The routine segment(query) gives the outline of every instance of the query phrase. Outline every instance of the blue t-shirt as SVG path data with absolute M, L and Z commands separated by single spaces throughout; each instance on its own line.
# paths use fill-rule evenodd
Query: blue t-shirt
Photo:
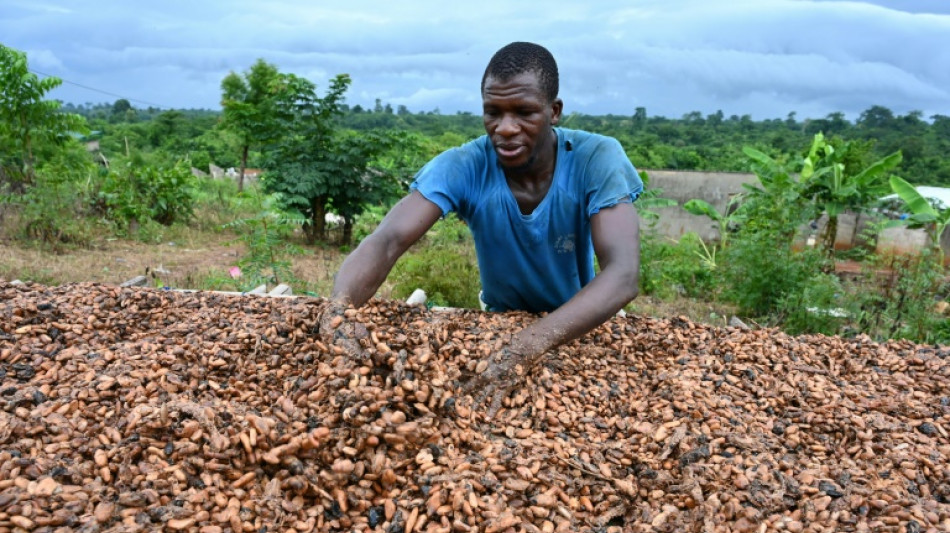
M 590 218 L 604 208 L 636 200 L 643 188 L 642 181 L 619 143 L 613 138 L 576 130 L 555 128 L 557 136 L 557 159 L 552 183 L 545 197 L 530 215 L 522 215 L 489 139 L 484 136 L 438 155 L 418 172 L 410 188 L 440 207 L 443 213 L 456 212 L 468 225 L 474 238 L 479 265 L 484 301 L 492 311 L 523 310 L 531 312 L 551 311 L 561 306 L 594 278 L 594 255 Z

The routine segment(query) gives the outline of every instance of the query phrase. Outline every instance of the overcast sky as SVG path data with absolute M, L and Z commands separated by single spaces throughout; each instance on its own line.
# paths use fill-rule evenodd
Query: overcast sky
M 330 2 L 315 0 L 161 0 L 156 2 L 103 0 L 0 0 L 0 43 L 26 52 L 33 71 L 60 77 L 66 82 L 50 96 L 74 103 L 114 102 L 119 96 L 129 99 L 135 107 L 220 108 L 220 83 L 229 71 L 245 72 L 258 57 L 317 83 L 321 95 L 334 75 L 347 72 L 353 78 L 346 103 L 372 107 L 376 99 L 416 111 L 480 112 L 479 82 L 486 63 L 494 51 L 513 40 L 534 41 L 550 49 L 559 63 L 565 112 L 630 115 L 641 105 L 650 114 L 678 118 L 689 112 L 749 114 L 755 119 L 782 118 L 795 111 L 798 118 L 818 118 L 839 110 L 852 119 L 872 105 L 885 105 L 900 115 L 917 109 L 925 115 L 950 115 L 950 0 L 845 1 L 829 0 L 550 0 L 545 2 L 410 0 L 350 0 Z

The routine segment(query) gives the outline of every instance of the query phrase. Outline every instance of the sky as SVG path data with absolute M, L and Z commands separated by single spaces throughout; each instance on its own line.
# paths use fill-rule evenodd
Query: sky
M 230 72 L 244 73 L 259 58 L 316 83 L 321 95 L 336 74 L 347 73 L 353 78 L 345 102 L 372 108 L 377 100 L 414 111 L 481 113 L 479 86 L 486 63 L 497 49 L 512 41 L 532 41 L 549 48 L 558 62 L 564 113 L 632 115 L 640 106 L 651 116 L 678 118 L 690 112 L 750 115 L 757 120 L 787 117 L 793 111 L 799 120 L 840 112 L 853 121 L 870 106 L 883 105 L 898 114 L 921 111 L 925 119 L 935 114 L 950 115 L 950 0 L 841 1 L 837 0 L 583 0 L 447 2 L 443 0 L 272 0 L 167 0 L 155 2 L 104 0 L 0 0 L 0 43 L 26 53 L 30 68 L 40 76 L 53 75 L 65 81 L 48 96 L 75 104 L 108 102 L 125 97 L 136 107 L 220 109 L 221 81 Z

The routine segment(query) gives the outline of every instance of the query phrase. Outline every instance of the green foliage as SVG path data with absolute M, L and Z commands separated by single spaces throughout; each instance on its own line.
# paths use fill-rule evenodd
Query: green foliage
M 837 275 L 818 272 L 806 279 L 804 283 L 794 285 L 781 297 L 776 306 L 780 317 L 779 321 L 783 330 L 791 334 L 814 333 L 829 335 L 838 334 L 848 322 L 849 312 L 841 306 L 846 304 L 846 293 Z
M 40 79 L 29 71 L 26 54 L 0 44 L 0 155 L 0 178 L 6 175 L 30 186 L 35 176 L 35 155 L 38 145 L 45 143 L 58 145 L 67 141 L 70 133 L 81 133 L 87 131 L 85 122 L 80 116 L 59 111 L 61 104 L 57 101 L 44 99 L 47 93 L 62 83 L 59 78 L 51 77 Z
M 933 206 L 929 200 L 921 195 L 913 185 L 898 176 L 891 176 L 890 183 L 893 190 L 904 203 L 911 215 L 903 222 L 913 227 L 922 227 L 926 228 L 931 241 L 931 247 L 942 255 L 942 249 L 940 245 L 940 240 L 945 230 L 950 223 L 950 207 L 939 209 Z
M 766 225 L 756 226 L 756 231 L 749 231 L 748 225 L 731 240 L 730 246 L 720 252 L 719 268 L 721 283 L 721 296 L 725 301 L 735 304 L 741 315 L 777 319 L 784 302 L 791 295 L 805 293 L 805 289 L 821 272 L 830 270 L 828 257 L 812 248 L 799 251 L 794 251 L 782 232 L 767 229 Z
M 424 237 L 424 242 L 415 246 L 397 262 L 390 276 L 390 280 L 394 283 L 393 296 L 404 300 L 418 287 L 426 292 L 429 304 L 444 306 L 479 309 L 478 295 L 480 281 L 473 240 L 467 226 L 455 216 L 451 215 L 437 223 Z
M 83 216 L 82 199 L 76 195 L 76 184 L 55 176 L 39 174 L 35 183 L 23 195 L 15 197 L 15 203 L 20 206 L 19 223 L 21 236 L 26 239 L 40 242 L 54 250 L 61 250 L 64 245 L 87 246 L 91 242 L 93 231 L 93 221 Z
M 206 177 L 195 179 L 193 192 L 194 208 L 193 224 L 203 230 L 221 230 L 225 224 L 238 218 L 243 218 L 243 215 L 252 216 L 249 205 L 239 193 L 236 182 L 230 179 L 215 179 Z
M 899 151 L 866 166 L 862 163 L 862 152 L 868 150 L 866 145 L 838 140 L 828 143 L 820 133 L 815 135 L 811 147 L 802 162 L 800 188 L 802 197 L 809 199 L 815 205 L 814 214 L 826 214 L 828 219 L 823 240 L 826 251 L 833 252 L 837 233 L 839 215 L 846 211 L 860 213 L 868 211 L 888 191 L 887 174 L 900 164 L 902 157 Z
M 300 92 L 312 91 L 313 84 L 291 74 L 281 74 L 276 67 L 259 58 L 243 76 L 231 72 L 222 80 L 222 127 L 236 133 L 240 139 L 241 159 L 241 175 L 238 186 L 243 191 L 243 170 L 247 167 L 248 153 L 251 145 L 261 145 L 272 141 L 281 135 L 282 122 L 287 120 L 286 113 L 293 111 L 285 107 L 288 102 L 294 103 L 305 96 Z
M 388 202 L 401 195 L 405 189 L 398 179 L 404 172 L 407 150 L 413 146 L 412 138 L 383 132 L 354 132 L 340 129 L 335 121 L 342 112 L 342 98 L 350 82 L 349 76 L 340 75 L 333 80 L 327 94 L 322 98 L 315 97 L 312 86 L 302 85 L 293 105 L 302 102 L 287 126 L 287 132 L 268 154 L 266 164 L 269 169 L 263 180 L 265 191 L 281 193 L 285 208 L 301 212 L 309 221 L 305 227 L 309 243 L 326 238 L 325 217 L 328 212 L 335 212 L 344 219 L 343 244 L 350 244 L 354 219 L 368 206 Z
M 104 174 L 93 197 L 94 205 L 99 211 L 123 227 L 133 221 L 140 223 L 151 220 L 167 226 L 175 222 L 188 220 L 193 215 L 193 187 L 195 179 L 190 170 L 190 165 L 184 161 L 172 167 L 137 166 L 131 163 L 127 164 L 124 171 L 111 170 Z
M 370 235 L 379 225 L 389 210 L 391 206 L 387 205 L 370 206 L 357 216 L 354 225 L 354 244 L 358 245 L 364 239 Z
M 261 284 L 275 285 L 282 283 L 292 284 L 297 281 L 293 274 L 290 256 L 302 253 L 301 249 L 287 242 L 294 229 L 303 224 L 303 218 L 281 211 L 279 195 L 274 194 L 266 195 L 255 193 L 248 197 L 247 201 L 254 210 L 253 216 L 236 220 L 225 225 L 239 234 L 238 240 L 245 245 L 246 253 L 237 264 L 241 269 L 241 274 L 235 281 L 240 291 L 247 291 Z
M 847 308 L 854 321 L 849 325 L 852 331 L 865 333 L 878 340 L 902 338 L 922 343 L 950 343 L 950 321 L 935 310 L 935 303 L 950 296 L 950 288 L 947 284 L 946 271 L 941 265 L 939 255 L 928 251 L 916 257 L 896 256 L 883 257 L 868 264 L 862 276 L 853 283 L 842 306 Z
M 676 206 L 677 202 L 674 200 L 662 197 L 663 190 L 659 188 L 647 188 L 649 184 L 649 174 L 645 171 L 638 171 L 643 183 L 644 189 L 636 200 L 635 205 L 640 218 L 646 222 L 648 227 L 654 225 L 658 220 L 660 216 L 656 210 L 662 208 Z
M 643 294 L 650 295 L 663 299 L 670 299 L 679 296 L 710 299 L 715 297 L 715 277 L 713 271 L 699 259 L 705 246 L 697 234 L 689 233 L 676 242 L 658 237 L 650 232 L 646 232 L 641 239 L 641 258 L 640 289 Z
M 716 208 L 704 200 L 700 199 L 692 199 L 686 202 L 683 206 L 684 210 L 694 215 L 710 217 L 718 226 L 719 247 L 725 247 L 728 243 L 728 237 L 731 230 L 739 225 L 745 215 L 741 209 L 731 209 L 737 205 L 741 205 L 742 199 L 742 195 L 737 195 L 730 198 L 726 208 L 726 213 L 719 213 Z

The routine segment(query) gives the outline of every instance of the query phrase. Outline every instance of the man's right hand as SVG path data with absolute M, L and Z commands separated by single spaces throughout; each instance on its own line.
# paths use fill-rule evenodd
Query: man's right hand
M 325 308 L 320 312 L 319 332 L 323 342 L 329 346 L 334 345 L 340 347 L 351 357 L 362 360 L 366 355 L 360 343 L 361 339 L 368 337 L 368 331 L 364 325 L 346 316 L 350 310 L 350 316 L 355 315 L 355 309 L 341 301 L 329 301 Z

